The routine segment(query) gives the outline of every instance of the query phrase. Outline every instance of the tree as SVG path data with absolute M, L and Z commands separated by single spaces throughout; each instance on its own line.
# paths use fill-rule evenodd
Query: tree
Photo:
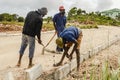
M 52 22 L 52 16 L 48 16 L 50 17 L 47 17 L 46 21 L 47 19 L 47 23 L 49 23 L 51 20 Z
M 77 15 L 78 15 L 82 14 L 82 10 L 80 9 L 77 10 Z
M 10 15 L 12 16 L 14 22 L 15 21 L 18 19 L 19 15 L 15 14 Z
M 96 12 L 86 13 L 86 11 L 79 8 L 78 9 L 75 7 L 74 7 L 70 9 L 68 13 L 68 18 L 67 16 L 68 22 L 70 20 L 71 21 L 75 21 L 81 23 L 85 24 L 83 23 L 89 23 L 103 25 L 107 25 L 105 24 L 109 21 L 111 25 L 115 25 L 119 23 L 120 25 L 120 12 L 119 15 L 116 16 L 116 18 L 118 21 L 118 22 L 110 17 L 109 18 L 109 14 L 107 12 L 106 15 L 101 15 L 104 13 L 100 12 Z
M 86 11 L 84 10 L 81 11 L 83 12 L 81 13 L 86 14 Z
M 9 22 L 13 21 L 17 21 L 18 16 L 19 15 L 15 14 L 4 13 L 0 14 L 0 21 L 9 21 Z
M 120 12 L 116 17 L 116 19 L 120 21 Z
M 98 11 L 94 13 L 96 14 L 96 15 L 100 17 L 101 15 L 102 14 Z
M 0 20 L 3 21 L 9 21 L 10 19 L 9 20 L 10 16 L 8 13 L 2 13 L 4 14 L 0 14 Z
M 77 9 L 78 8 L 74 7 L 71 9 L 70 10 L 68 13 L 68 20 L 77 15 Z
M 18 22 L 24 22 L 24 18 L 22 17 L 18 17 Z

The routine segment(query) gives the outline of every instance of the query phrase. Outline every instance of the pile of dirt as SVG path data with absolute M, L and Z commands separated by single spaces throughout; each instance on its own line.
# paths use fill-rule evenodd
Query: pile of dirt
M 21 31 L 22 30 L 22 26 L 16 25 L 6 25 L 0 24 L 0 32 L 1 32 L 14 31 Z

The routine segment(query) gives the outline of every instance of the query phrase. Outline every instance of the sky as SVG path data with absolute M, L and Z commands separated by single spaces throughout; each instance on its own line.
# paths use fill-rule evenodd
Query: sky
M 34 11 L 41 8 L 42 7 L 46 7 L 48 8 L 48 12 L 47 16 L 54 16 L 54 13 L 55 15 L 58 11 L 59 13 L 59 6 L 63 5 L 65 8 L 65 9 L 67 13 L 72 7 L 82 8 L 81 9 L 88 11 L 86 12 L 98 11 L 102 11 L 111 9 L 115 8 L 119 8 L 120 10 L 120 0 L 0 0 L 0 14 L 3 13 L 8 13 L 12 14 L 14 13 L 19 15 L 25 17 L 28 12 L 30 11 Z

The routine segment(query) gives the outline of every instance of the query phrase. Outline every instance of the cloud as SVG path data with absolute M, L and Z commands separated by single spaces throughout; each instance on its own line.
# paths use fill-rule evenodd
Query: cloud
M 114 0 L 113 3 L 112 8 L 119 8 L 120 10 L 120 0 Z
M 111 8 L 113 4 L 113 0 L 77 0 L 76 3 L 75 3 L 71 6 L 74 7 L 74 6 L 80 8 L 89 12 L 94 11 L 99 11 L 109 9 Z M 114 2 L 115 2 L 115 1 L 114 0 Z M 119 0 L 119 2 L 120 2 L 120 1 Z
M 63 0 L 63 4 L 65 7 L 67 11 L 68 11 L 73 4 L 75 4 L 77 0 Z
M 53 11 L 51 12 L 55 11 L 53 12 L 58 11 L 58 7 L 61 5 L 63 5 L 63 4 L 62 0 L 0 0 L 0 8 L 3 10 L 0 10 L 0 13 L 6 12 L 10 12 L 11 14 L 11 12 L 15 13 L 19 12 L 17 13 L 23 16 L 25 16 L 26 13 L 32 10 L 35 10 L 42 7 L 47 7 L 49 12 Z
M 97 5 L 96 10 L 101 10 L 99 11 L 109 9 L 112 7 L 113 4 L 113 1 L 111 0 L 97 0 Z
M 75 7 L 76 7 L 80 8 L 89 12 L 90 11 L 94 11 L 96 6 L 95 1 L 95 0 L 90 1 L 92 0 L 75 0 L 77 1 L 73 4 L 72 4 L 70 8 Z
M 73 7 L 77 7 L 87 11 L 89 12 L 94 11 L 99 11 L 112 8 L 114 7 L 115 9 L 115 7 L 120 8 L 120 4 L 119 6 L 120 0 L 113 0 L 115 1 L 111 0 L 0 0 L 0 13 L 5 13 L 3 12 L 11 13 L 15 13 L 17 14 L 25 17 L 28 12 L 32 10 L 37 10 L 39 8 L 43 7 L 47 7 L 48 9 L 48 16 L 52 16 L 58 12 L 58 9 L 60 5 L 64 5 L 66 10 L 67 11 Z

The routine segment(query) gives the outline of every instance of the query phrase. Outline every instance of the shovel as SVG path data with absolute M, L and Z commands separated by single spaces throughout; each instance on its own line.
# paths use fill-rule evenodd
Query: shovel
M 56 31 L 54 34 L 46 45 L 47 46 L 43 46 L 42 53 L 42 55 L 44 55 L 44 51 L 51 52 L 51 53 L 55 53 L 55 51 L 51 51 L 51 50 L 45 48 L 50 44 L 51 40 L 52 41 L 56 34 Z

